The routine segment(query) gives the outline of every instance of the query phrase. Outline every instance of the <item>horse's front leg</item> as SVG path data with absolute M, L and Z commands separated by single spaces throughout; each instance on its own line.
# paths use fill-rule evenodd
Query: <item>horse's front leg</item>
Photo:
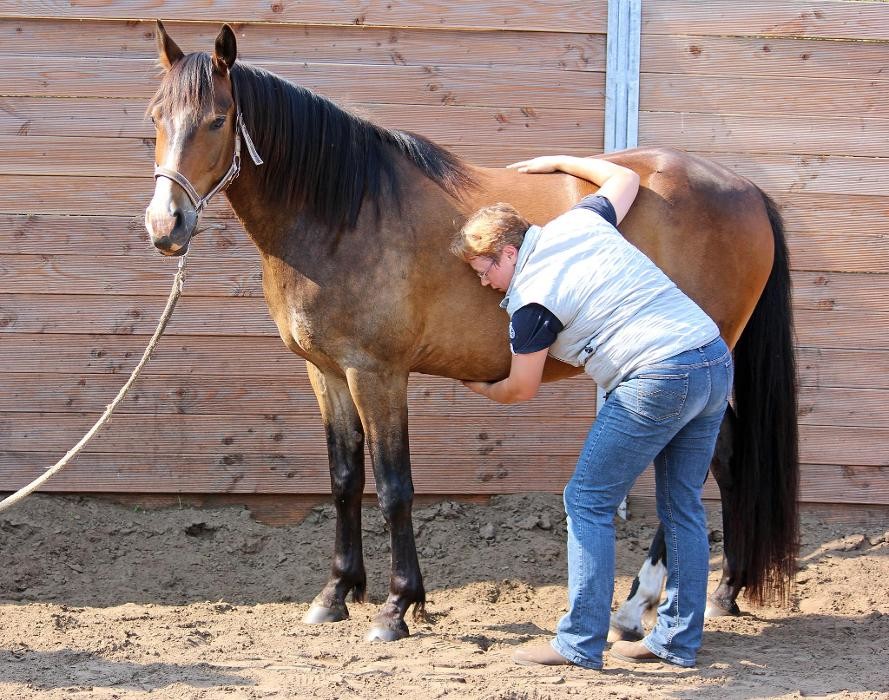
M 361 423 L 347 384 L 343 378 L 323 372 L 307 361 L 309 378 L 319 404 L 326 433 L 332 494 L 336 510 L 336 532 L 331 577 L 304 617 L 304 622 L 311 624 L 340 621 L 350 617 L 345 600 L 351 590 L 354 602 L 364 602 L 366 588 L 366 576 L 362 551 L 361 504 L 365 481 L 364 466 L 364 435 Z
M 422 613 L 425 601 L 425 594 L 416 551 L 412 521 L 413 485 L 411 475 L 408 435 L 407 394 L 408 374 L 380 366 L 371 368 L 347 370 L 347 380 L 364 426 L 373 467 L 379 504 L 390 530 L 391 556 L 391 568 L 388 598 L 376 616 L 367 636 L 368 640 L 393 641 L 408 636 L 409 631 L 404 619 L 407 610 L 413 603 L 415 618 Z
M 736 419 L 733 409 L 729 405 L 721 426 L 711 470 L 719 487 L 722 506 L 723 532 L 723 560 L 721 580 L 713 594 L 709 596 L 705 613 L 706 617 L 733 616 L 741 615 L 736 600 L 743 586 L 743 572 L 738 570 L 736 559 L 736 549 L 744 534 L 730 531 L 732 500 L 730 496 L 733 486 L 731 478 L 730 463 L 732 456 L 733 426 Z M 750 523 L 751 528 L 756 527 L 756 523 Z

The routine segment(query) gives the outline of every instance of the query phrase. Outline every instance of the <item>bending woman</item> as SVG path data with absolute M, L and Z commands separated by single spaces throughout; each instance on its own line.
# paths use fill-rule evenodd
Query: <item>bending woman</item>
M 552 643 L 520 649 L 514 657 L 519 664 L 573 664 L 592 669 L 602 669 L 614 584 L 614 513 L 645 466 L 655 461 L 657 512 L 665 527 L 668 571 L 665 596 L 654 628 L 641 642 L 615 642 L 610 654 L 628 662 L 665 661 L 685 667 L 693 667 L 702 637 L 709 559 L 706 519 L 700 496 L 733 382 L 733 359 L 714 322 L 639 250 L 622 237 L 616 227 L 628 211 L 638 191 L 639 177 L 632 171 L 604 160 L 549 155 L 509 166 L 523 173 L 565 172 L 598 184 L 598 191 L 543 227 L 532 226 L 510 205 L 500 204 L 477 211 L 463 226 L 451 250 L 474 269 L 482 283 L 506 293 L 501 305 L 510 315 L 509 336 L 513 354 L 509 377 L 496 383 L 463 382 L 469 389 L 500 403 L 524 402 L 537 394 L 547 356 L 581 367 L 606 391 L 606 399 L 586 438 L 573 475 L 563 492 L 568 526 L 568 612 L 559 622 Z

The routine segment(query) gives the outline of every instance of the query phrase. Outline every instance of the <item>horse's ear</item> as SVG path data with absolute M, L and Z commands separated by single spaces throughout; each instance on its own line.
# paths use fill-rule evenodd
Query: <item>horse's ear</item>
M 219 72 L 224 74 L 235 64 L 237 56 L 237 44 L 234 32 L 228 24 L 224 24 L 219 34 L 216 38 L 213 57 L 213 63 Z
M 183 52 L 173 40 L 167 34 L 161 21 L 157 18 L 156 22 L 157 26 L 156 41 L 158 50 L 159 60 L 165 71 L 169 71 L 175 63 L 184 57 Z

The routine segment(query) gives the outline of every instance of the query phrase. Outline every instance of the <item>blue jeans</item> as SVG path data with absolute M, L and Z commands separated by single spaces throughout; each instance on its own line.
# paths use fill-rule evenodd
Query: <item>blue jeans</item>
M 657 511 L 666 533 L 667 567 L 666 599 L 659 608 L 657 625 L 642 641 L 649 650 L 673 664 L 693 667 L 702 637 L 709 564 L 708 534 L 701 493 L 732 387 L 733 365 L 730 351 L 720 338 L 706 345 L 633 372 L 608 395 L 588 435 L 574 473 L 564 492 L 568 528 L 569 610 L 559 622 L 553 648 L 574 664 L 595 669 L 602 668 L 602 654 L 607 637 L 614 584 L 615 546 L 613 521 L 616 509 L 646 465 L 655 462 Z

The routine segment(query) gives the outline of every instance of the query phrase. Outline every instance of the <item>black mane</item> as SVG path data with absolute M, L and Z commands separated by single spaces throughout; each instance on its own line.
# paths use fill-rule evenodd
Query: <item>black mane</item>
M 387 194 L 399 207 L 402 187 L 394 151 L 403 156 L 450 195 L 459 198 L 464 190 L 476 184 L 466 166 L 452 153 L 421 136 L 408 132 L 382 128 L 343 109 L 328 99 L 255 66 L 238 62 L 230 69 L 234 92 L 250 135 L 265 163 L 257 169 L 261 184 L 273 205 L 301 208 L 334 231 L 355 228 L 364 199 L 372 202 L 378 213 Z M 149 107 L 160 105 L 166 110 L 204 111 L 213 96 L 212 64 L 208 53 L 192 53 L 175 64 Z

